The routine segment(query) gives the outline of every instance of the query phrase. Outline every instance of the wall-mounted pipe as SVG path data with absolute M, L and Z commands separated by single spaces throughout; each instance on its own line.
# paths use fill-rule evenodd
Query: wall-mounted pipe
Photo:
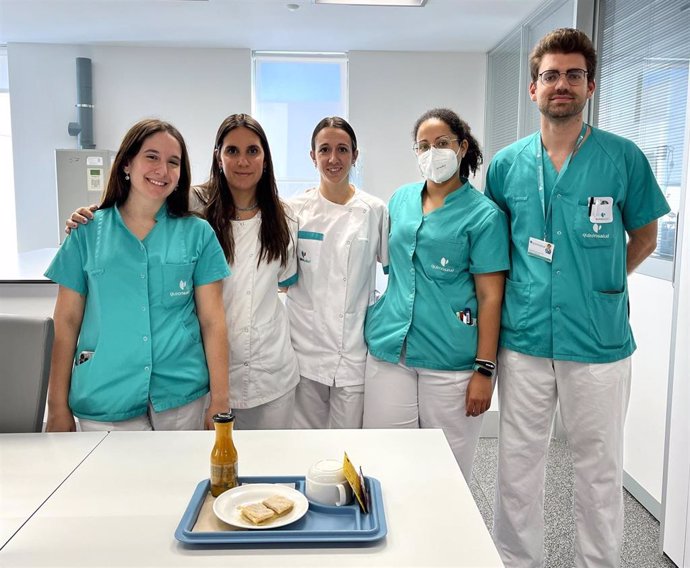
M 93 120 L 92 73 L 91 59 L 79 57 L 76 61 L 77 91 L 77 102 L 76 106 L 78 110 L 78 122 L 70 122 L 68 126 L 68 131 L 71 136 L 78 136 L 79 146 L 83 149 L 93 149 L 96 147 L 93 139 Z

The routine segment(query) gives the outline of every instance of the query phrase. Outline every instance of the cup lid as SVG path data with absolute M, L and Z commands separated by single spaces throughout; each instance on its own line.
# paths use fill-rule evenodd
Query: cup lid
M 335 459 L 323 459 L 313 464 L 309 470 L 308 477 L 314 481 L 325 483 L 337 483 L 345 480 L 343 469 L 342 461 Z

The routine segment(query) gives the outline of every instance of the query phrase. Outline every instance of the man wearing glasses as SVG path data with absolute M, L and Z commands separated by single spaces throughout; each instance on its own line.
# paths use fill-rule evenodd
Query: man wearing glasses
M 623 430 L 630 390 L 631 356 L 636 346 L 629 326 L 627 277 L 656 247 L 657 219 L 670 211 L 643 153 L 633 142 L 590 126 L 583 122 L 583 109 L 595 90 L 596 53 L 587 35 L 575 29 L 558 29 L 544 36 L 530 55 L 531 81 L 528 93 L 541 112 L 540 131 L 507 147 L 497 154 L 488 169 L 486 194 L 508 215 L 511 235 L 511 263 L 502 312 L 498 378 L 500 410 L 499 455 L 493 536 L 506 567 L 539 568 L 544 562 L 543 529 L 544 467 L 557 400 L 574 461 L 575 564 L 579 567 L 619 566 L 623 527 Z

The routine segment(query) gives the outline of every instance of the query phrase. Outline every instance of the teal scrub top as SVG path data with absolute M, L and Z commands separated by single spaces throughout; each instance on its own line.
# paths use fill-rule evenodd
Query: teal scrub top
M 476 358 L 477 340 L 477 301 L 473 274 L 504 271 L 509 268 L 507 222 L 503 213 L 490 201 L 463 179 L 463 185 L 446 197 L 443 206 L 425 215 L 422 208 L 423 182 L 408 184 L 398 189 L 390 200 L 389 275 L 387 289 L 378 302 L 369 308 L 365 328 L 365 335 L 370 353 L 380 359 L 397 364 L 405 345 L 405 365 L 440 370 L 470 370 Z M 460 321 L 458 314 L 468 308 L 476 325 L 469 325 Z
M 117 207 L 97 211 L 92 222 L 73 231 L 62 245 L 45 274 L 49 279 L 86 297 L 83 319 L 77 344 L 68 403 L 75 416 L 98 421 L 120 421 L 145 414 L 149 400 L 157 412 L 181 406 L 209 392 L 209 377 L 194 300 L 194 288 L 219 280 L 229 275 L 228 265 L 214 232 L 207 222 L 196 217 L 170 217 L 164 204 L 156 216 L 156 224 L 142 242 L 125 225 Z M 94 353 L 85 363 L 77 364 L 79 355 L 85 351 Z
M 551 187 L 550 206 L 551 212 L 547 223 L 538 190 L 537 152 L 541 143 L 540 133 L 536 133 L 501 150 L 494 158 L 488 169 L 486 194 L 507 214 L 511 233 L 511 266 L 504 297 L 500 345 L 531 356 L 592 363 L 612 362 L 628 357 L 636 348 L 629 321 L 626 257 L 626 232 L 640 228 L 667 213 L 669 208 L 644 154 L 633 142 L 593 127 L 589 136 L 574 156 L 558 182 Z M 593 223 L 590 219 L 589 197 L 610 198 L 612 215 L 611 222 Z M 527 253 L 529 237 L 545 240 L 554 244 L 551 264 Z M 555 171 L 544 153 L 545 185 L 555 181 Z

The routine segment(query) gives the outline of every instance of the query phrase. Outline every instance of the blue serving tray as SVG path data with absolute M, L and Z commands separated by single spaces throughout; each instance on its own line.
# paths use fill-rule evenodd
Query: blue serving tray
M 308 546 L 322 543 L 339 546 L 352 546 L 367 544 L 384 538 L 388 532 L 383 505 L 380 481 L 371 477 L 364 477 L 370 497 L 370 513 L 363 514 L 356 501 L 349 505 L 337 507 L 323 505 L 310 501 L 307 513 L 300 519 L 286 526 L 265 530 L 234 530 L 230 531 L 194 532 L 193 528 L 209 491 L 210 483 L 208 479 L 199 482 L 175 532 L 176 539 L 185 545 L 223 545 L 227 547 L 238 545 L 244 548 L 253 545 L 259 547 L 282 545 L 289 546 Z M 305 493 L 305 478 L 301 476 L 263 476 L 261 477 L 239 477 L 240 484 L 249 483 L 259 483 L 294 484 L 295 490 Z

